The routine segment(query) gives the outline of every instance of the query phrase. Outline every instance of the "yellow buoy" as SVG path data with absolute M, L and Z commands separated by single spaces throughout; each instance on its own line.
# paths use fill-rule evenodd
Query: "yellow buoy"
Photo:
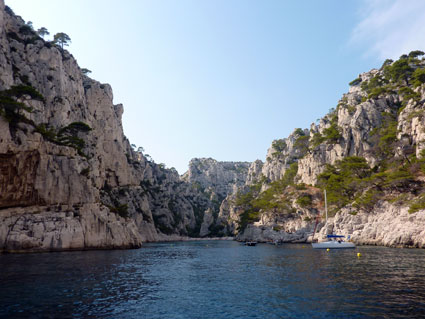
M 361 253 L 359 251 L 357 254 L 357 257 L 361 257 Z
M 329 247 L 328 249 L 327 247 L 327 251 L 330 251 Z
M 303 248 L 305 248 L 304 244 L 302 247 Z

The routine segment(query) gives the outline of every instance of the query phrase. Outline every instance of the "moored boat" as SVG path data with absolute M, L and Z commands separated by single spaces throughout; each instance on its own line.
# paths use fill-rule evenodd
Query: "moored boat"
M 342 239 L 346 236 L 338 235 L 327 235 L 328 240 L 322 242 L 312 243 L 312 248 L 315 249 L 344 249 L 355 248 L 355 244 L 352 242 L 348 242 Z
M 345 236 L 340 235 L 328 234 L 327 237 L 327 241 L 319 242 L 314 242 L 314 237 L 316 230 L 318 219 L 317 219 L 313 234 L 312 244 L 312 248 L 315 249 L 345 249 L 354 248 L 356 247 L 354 243 L 349 241 L 348 242 L 344 240 Z M 326 190 L 324 190 L 325 206 L 326 221 L 325 226 L 327 223 L 327 203 Z
M 244 243 L 246 244 L 244 245 L 249 246 L 254 246 L 258 243 L 254 241 L 248 241 Z

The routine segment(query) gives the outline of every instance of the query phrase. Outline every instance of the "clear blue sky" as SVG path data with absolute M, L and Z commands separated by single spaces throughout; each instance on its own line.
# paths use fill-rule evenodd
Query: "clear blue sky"
M 242 0 L 114 0 L 6 0 L 6 4 L 27 21 L 32 21 L 35 28 L 45 27 L 52 33 L 65 32 L 73 39 L 69 49 L 80 65 L 93 71 L 91 75 L 94 79 L 113 85 L 115 103 L 123 103 L 125 111 L 123 118 L 124 130 L 131 143 L 144 147 L 156 162 L 177 168 L 180 173 L 186 171 L 189 160 L 194 157 L 210 157 L 225 161 L 251 161 L 264 158 L 273 139 L 286 137 L 295 127 L 305 128 L 336 106 L 341 95 L 348 90 L 348 83 L 360 73 L 381 65 L 385 58 L 395 58 L 414 49 L 425 49 L 425 0 L 383 0 L 353 1 L 328 0 L 258 1 Z

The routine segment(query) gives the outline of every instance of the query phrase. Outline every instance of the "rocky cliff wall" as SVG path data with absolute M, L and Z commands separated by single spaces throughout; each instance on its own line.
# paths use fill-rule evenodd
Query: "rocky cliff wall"
M 44 41 L 27 28 L 23 20 L 13 14 L 1 0 L 0 33 L 0 88 L 1 92 L 0 143 L 1 164 L 0 175 L 0 251 L 32 251 L 124 247 L 139 247 L 142 241 L 134 222 L 112 212 L 100 202 L 99 189 L 107 181 L 106 170 L 115 171 L 113 179 L 128 184 L 135 177 L 122 162 L 127 160 L 121 150 L 126 147 L 119 130 L 120 124 L 119 106 L 113 106 L 111 89 L 85 77 L 70 54 Z M 91 127 L 93 133 L 84 136 L 84 150 L 53 142 L 53 136 L 49 136 L 44 128 L 56 132 L 69 125 L 81 121 Z M 100 158 L 106 152 L 110 152 L 112 156 L 109 161 Z M 120 140 L 116 147 L 111 146 L 114 140 Z
M 34 251 L 139 247 L 143 241 L 153 241 L 184 236 L 199 236 L 205 212 L 213 206 L 212 201 L 190 183 L 182 181 L 176 170 L 166 169 L 133 150 L 123 133 L 121 118 L 123 111 L 123 105 L 113 103 L 113 94 L 110 85 L 100 83 L 85 75 L 71 54 L 53 43 L 42 39 L 28 25 L 0 0 L 0 205 L 0 251 Z M 210 232 L 204 229 L 206 235 Z
M 226 236 L 233 235 L 232 221 L 220 214 L 222 204 L 225 199 L 235 193 L 239 187 L 244 186 L 251 171 L 251 163 L 247 162 L 222 162 L 209 158 L 195 158 L 190 161 L 189 166 L 189 170 L 182 176 L 182 180 L 188 183 L 205 195 L 211 203 L 208 208 L 204 213 L 204 217 L 201 225 L 200 234 L 203 237 L 208 235 L 217 236 Z
M 311 240 L 316 218 L 321 217 L 323 210 L 322 189 L 327 188 L 329 192 L 330 219 L 327 224 L 320 218 L 317 227 L 319 237 L 332 230 L 351 236 L 357 243 L 424 247 L 423 237 L 425 200 L 425 125 L 424 112 L 425 90 L 425 62 L 421 51 L 414 51 L 396 61 L 386 61 L 382 67 L 362 74 L 350 84 L 350 89 L 339 101 L 337 107 L 308 129 L 296 129 L 286 138 L 275 140 L 269 148 L 265 162 L 218 162 L 212 159 L 193 159 L 188 172 L 181 178 L 177 172 L 151 162 L 142 153 L 134 151 L 123 133 L 121 118 L 124 106 L 113 103 L 113 94 L 110 85 L 100 83 L 85 75 L 69 52 L 41 38 L 0 0 L 0 251 L 14 252 L 139 247 L 143 241 L 169 240 L 189 236 L 193 237 L 237 235 L 240 240 L 272 240 L 295 242 Z
M 318 217 L 316 238 L 324 239 L 326 233 L 334 232 L 349 236 L 359 244 L 424 247 L 423 232 L 425 225 L 423 217 L 425 198 L 424 174 L 425 170 L 424 152 L 425 130 L 424 113 L 425 91 L 425 59 L 422 51 L 414 51 L 396 61 L 387 60 L 382 67 L 362 74 L 350 84 L 350 89 L 341 99 L 335 108 L 307 130 L 296 129 L 288 138 L 273 141 L 262 169 L 262 180 L 239 189 L 241 195 L 223 206 L 223 213 L 235 223 L 234 229 L 240 229 L 237 239 L 246 240 L 297 242 L 310 241 Z M 331 216 L 325 225 L 324 216 L 322 189 L 327 189 Z

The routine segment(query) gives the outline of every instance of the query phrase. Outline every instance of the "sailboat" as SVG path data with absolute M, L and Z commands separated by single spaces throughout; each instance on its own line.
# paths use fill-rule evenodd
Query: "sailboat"
M 316 222 L 315 228 L 313 233 L 312 248 L 315 249 L 344 249 L 355 248 L 355 244 L 352 242 L 348 242 L 343 239 L 346 237 L 341 235 L 327 234 L 327 241 L 319 242 L 315 243 L 313 242 L 316 229 L 317 225 L 317 219 Z M 327 207 L 327 203 L 326 190 L 324 190 L 325 204 L 326 219 L 326 223 L 325 226 L 327 223 L 328 216 Z

